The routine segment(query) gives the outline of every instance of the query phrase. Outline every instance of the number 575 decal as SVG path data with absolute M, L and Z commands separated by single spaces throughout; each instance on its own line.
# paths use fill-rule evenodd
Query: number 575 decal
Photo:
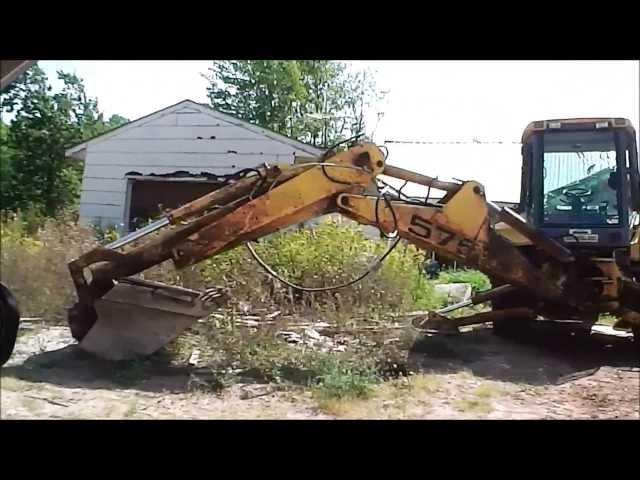
M 411 227 L 407 228 L 410 233 L 420 238 L 434 242 L 436 245 L 446 247 L 453 239 L 453 243 L 456 244 L 455 253 L 465 258 L 474 243 L 464 238 L 459 238 L 455 232 L 434 224 L 428 220 L 414 213 L 411 219 Z M 451 250 L 451 246 L 446 250 Z

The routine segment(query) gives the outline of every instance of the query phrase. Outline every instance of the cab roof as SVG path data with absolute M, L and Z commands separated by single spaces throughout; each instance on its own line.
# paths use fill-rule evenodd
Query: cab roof
M 601 117 L 594 117 L 592 118 L 577 118 L 555 119 L 536 121 L 529 123 L 523 132 L 522 141 L 523 144 L 527 142 L 531 135 L 539 131 L 554 130 L 565 128 L 569 129 L 582 127 L 586 129 L 613 128 L 626 129 L 635 139 L 635 131 L 630 121 L 625 118 Z

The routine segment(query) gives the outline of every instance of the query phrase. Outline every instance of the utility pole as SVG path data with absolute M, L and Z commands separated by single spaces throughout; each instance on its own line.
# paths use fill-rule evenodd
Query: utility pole
M 323 141 L 323 147 L 326 148 L 327 146 L 327 136 L 328 126 L 327 121 L 329 117 L 327 111 L 327 99 L 326 88 L 323 92 L 323 111 L 322 113 L 324 117 Z

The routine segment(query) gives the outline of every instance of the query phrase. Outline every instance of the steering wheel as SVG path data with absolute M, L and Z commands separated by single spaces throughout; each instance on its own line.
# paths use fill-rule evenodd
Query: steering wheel
M 563 191 L 563 195 L 567 196 L 568 197 L 586 197 L 591 195 L 591 190 L 584 187 L 576 186 L 575 187 L 571 187 L 567 188 Z
M 559 197 L 559 201 L 566 205 L 570 205 L 577 208 L 580 208 L 584 205 L 586 197 L 590 197 L 592 193 L 591 190 L 584 187 L 574 186 L 576 187 L 570 187 L 563 190 L 562 195 L 567 198 Z

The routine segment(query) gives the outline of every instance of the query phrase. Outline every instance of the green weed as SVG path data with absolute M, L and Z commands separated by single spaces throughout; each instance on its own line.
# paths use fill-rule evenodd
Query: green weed
M 437 281 L 439 283 L 470 283 L 474 292 L 490 289 L 491 285 L 489 278 L 480 271 L 469 269 L 460 269 L 456 270 L 447 270 L 440 272 Z

